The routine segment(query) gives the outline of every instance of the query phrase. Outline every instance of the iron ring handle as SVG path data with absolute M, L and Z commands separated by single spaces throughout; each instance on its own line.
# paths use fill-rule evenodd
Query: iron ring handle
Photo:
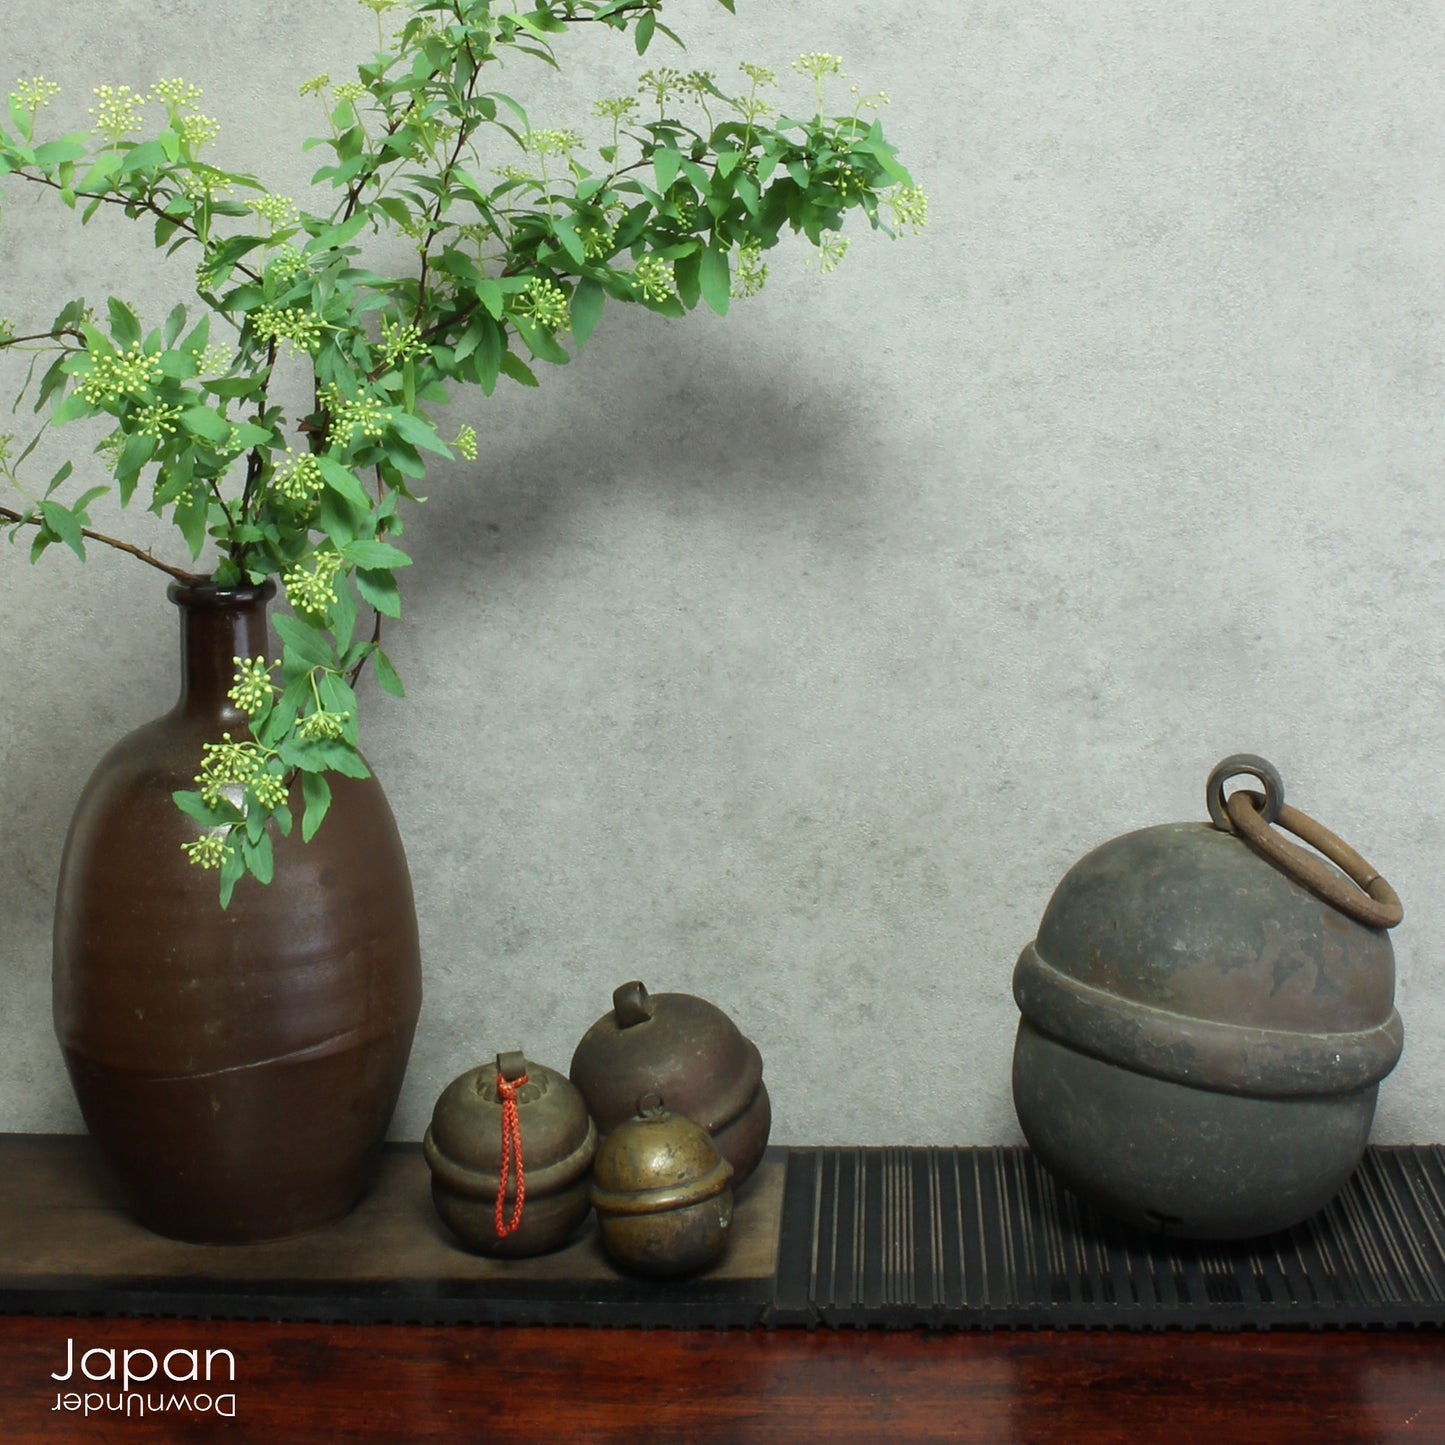
M 1223 785 L 1231 778 L 1241 774 L 1253 777 L 1264 785 L 1263 804 L 1263 819 L 1266 825 L 1274 823 L 1285 805 L 1285 792 L 1282 777 L 1276 768 L 1264 758 L 1254 754 L 1240 753 L 1225 758 L 1212 769 L 1206 784 L 1206 800 L 1211 821 L 1218 830 L 1228 832 L 1237 832 L 1228 815 Z
M 1347 875 L 1344 879 L 1311 853 L 1284 838 L 1270 824 L 1266 814 L 1268 797 L 1244 789 L 1231 795 L 1224 805 L 1232 828 L 1256 850 L 1340 912 L 1368 926 L 1383 929 L 1395 927 L 1403 918 L 1403 905 L 1392 887 L 1365 859 L 1324 826 L 1291 806 L 1281 804 L 1274 823 L 1317 851 Z

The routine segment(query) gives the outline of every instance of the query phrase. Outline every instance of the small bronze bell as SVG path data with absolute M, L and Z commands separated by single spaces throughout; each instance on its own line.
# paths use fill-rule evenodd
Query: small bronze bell
M 1394 1007 L 1394 955 L 1385 931 L 1401 913 L 1395 893 L 1352 849 L 1284 801 L 1280 776 L 1265 760 L 1243 754 L 1221 762 L 1208 779 L 1207 800 L 1212 822 L 1154 826 L 1116 838 L 1082 858 L 1061 880 L 1013 974 L 1020 1017 L 1013 1064 L 1013 1097 L 1023 1133 L 1040 1160 L 1076 1192 L 1131 1223 L 1191 1237 L 1246 1237 L 1289 1227 L 1326 1205 L 1358 1165 L 1367 1142 L 1380 1082 L 1400 1056 L 1404 1032 Z M 1224 794 L 1224 782 L 1242 772 L 1260 779 L 1266 791 Z M 1344 873 L 1281 837 L 1274 823 L 1314 846 Z
M 727 1245 L 733 1210 L 732 1170 L 705 1129 L 684 1116 L 667 1112 L 655 1093 L 639 1101 L 636 1116 L 613 1129 L 602 1142 L 595 1161 L 591 1200 L 597 1212 L 602 1241 L 609 1255 L 623 1268 L 653 1276 L 676 1276 L 696 1272 L 720 1258 Z
M 439 1097 L 422 1147 L 431 1172 L 433 1201 L 441 1218 L 467 1248 L 488 1255 L 514 1258 L 539 1254 L 562 1245 L 589 1212 L 588 1175 L 597 1147 L 597 1132 L 580 1095 L 563 1074 L 512 1053 L 498 1054 L 495 1065 L 478 1066 L 454 1080 Z
M 698 997 L 680 993 L 649 994 L 640 981 L 623 984 L 613 994 L 614 1010 L 595 1022 L 576 1048 L 569 1072 L 603 1135 L 632 1116 L 638 1098 L 653 1092 L 665 1099 L 670 1110 L 696 1122 L 711 1134 L 720 1154 L 732 1165 L 735 1188 L 752 1174 L 766 1147 L 771 1123 L 771 1103 L 763 1079 L 761 1054 L 721 1009 Z

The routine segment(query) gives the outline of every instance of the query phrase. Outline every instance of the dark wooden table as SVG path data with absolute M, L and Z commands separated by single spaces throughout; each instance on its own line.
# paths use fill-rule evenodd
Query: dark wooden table
M 0 1319 L 0 1438 L 12 1445 L 43 1441 L 255 1440 L 531 1442 L 829 1442 L 838 1445 L 869 1441 L 1102 1442 L 1401 1442 L 1445 1442 L 1445 1338 L 1436 1333 L 1213 1333 L 772 1331 L 692 1332 L 467 1326 L 423 1327 L 15 1316 Z M 234 1382 L 223 1354 L 211 1354 L 211 1381 L 166 1385 L 166 1395 L 210 1391 L 235 1415 L 175 1409 L 145 1416 L 65 1409 L 63 1374 L 73 1341 L 76 1364 L 85 1350 L 130 1351 L 135 1374 L 170 1350 L 194 1351 L 202 1376 L 208 1350 L 234 1355 Z M 89 1386 L 100 1400 L 120 1398 L 114 1385 Z M 170 1359 L 173 1374 L 190 1373 L 188 1353 Z M 108 1357 L 90 1357 L 98 1374 Z
M 302 1240 L 221 1252 L 160 1241 L 115 1210 L 84 1141 L 0 1135 L 0 1281 L 0 1308 L 57 1312 L 0 1314 L 0 1443 L 226 1439 L 276 1441 L 650 1442 L 732 1445 L 760 1442 L 980 1441 L 1137 1442 L 1445 1442 L 1445 1329 L 1253 1332 L 837 1329 L 656 1330 L 474 1324 L 345 1324 L 273 1314 L 222 1275 L 294 1278 L 299 1271 L 344 1281 L 357 1271 L 455 1277 L 463 1285 L 492 1266 L 454 1250 L 436 1223 L 414 1152 L 392 1150 L 377 1189 L 348 1221 Z M 777 1234 L 766 1188 L 753 1200 L 754 1234 Z M 740 1239 L 735 1263 L 742 1277 L 774 1267 Z M 171 1277 L 201 1289 L 147 1298 L 145 1279 Z M 596 1291 L 605 1277 L 574 1266 L 567 1288 Z M 21 1287 L 54 1276 L 39 1305 Z

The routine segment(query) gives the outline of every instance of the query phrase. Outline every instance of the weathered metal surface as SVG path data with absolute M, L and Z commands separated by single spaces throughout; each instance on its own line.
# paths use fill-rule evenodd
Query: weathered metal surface
M 1213 769 L 1206 785 L 1207 806 L 1215 828 L 1244 837 L 1250 846 L 1344 914 L 1374 928 L 1393 928 L 1403 920 L 1403 906 L 1391 885 L 1357 852 L 1320 823 L 1285 803 L 1283 783 L 1276 769 L 1263 758 L 1240 753 L 1224 760 Z M 1242 772 L 1258 778 L 1266 786 L 1263 794 L 1244 789 L 1225 797 L 1225 782 Z M 1276 825 L 1311 846 L 1321 857 L 1291 843 L 1274 830 Z
M 591 1193 L 604 1246 L 617 1264 L 636 1272 L 660 1277 L 691 1274 L 718 1260 L 726 1249 L 733 1211 L 732 1166 L 721 1156 L 708 1132 L 686 1117 L 666 1111 L 655 1094 L 640 1101 L 636 1117 L 612 1129 L 598 1150 Z
M 1322 1207 L 1350 1174 L 1365 1147 L 1379 1083 L 1400 1058 L 1404 1030 L 1394 1007 L 1394 957 L 1386 933 L 1349 916 L 1287 857 L 1263 856 L 1244 839 L 1205 824 L 1168 824 L 1123 835 L 1088 854 L 1063 877 L 1015 968 L 1014 991 L 1022 1016 L 1013 1067 L 1015 1105 L 1026 1136 L 1043 1161 L 1079 1193 L 1132 1222 L 1204 1237 L 1240 1236 L 1286 1227 Z M 1269 818 L 1291 827 L 1302 817 L 1285 808 L 1277 774 L 1262 760 L 1244 757 L 1220 766 L 1264 777 L 1267 793 L 1223 796 L 1220 770 L 1210 777 L 1210 811 L 1227 822 L 1242 810 L 1267 831 Z M 1383 879 L 1329 833 L 1363 888 Z M 1314 859 L 1364 902 L 1390 907 L 1388 884 L 1368 895 Z M 1305 818 L 1306 832 L 1326 833 Z
M 603 1135 L 633 1116 L 639 1097 L 656 1092 L 673 1113 L 686 1116 L 711 1134 L 719 1152 L 732 1166 L 736 1187 L 751 1175 L 766 1148 L 771 1123 L 771 1108 L 758 1049 L 723 1011 L 706 1000 L 684 993 L 649 994 L 640 981 L 620 985 L 613 995 L 614 1009 L 596 1022 L 579 1043 L 568 1071 Z
M 433 1203 L 444 1222 L 467 1248 L 497 1257 L 524 1257 L 543 1253 L 564 1243 L 589 1212 L 588 1177 L 597 1146 L 597 1132 L 580 1095 L 563 1074 L 514 1053 L 473 1069 L 454 1080 L 439 1097 L 422 1146 L 432 1177 Z M 515 1174 L 504 1185 L 502 1167 L 503 1109 L 497 1078 L 515 1079 L 527 1077 L 515 1092 L 524 1185 L 523 1206 L 517 1228 L 499 1237 L 496 1225 L 497 1194 L 505 1188 L 504 1203 L 509 1214 L 518 1192 Z

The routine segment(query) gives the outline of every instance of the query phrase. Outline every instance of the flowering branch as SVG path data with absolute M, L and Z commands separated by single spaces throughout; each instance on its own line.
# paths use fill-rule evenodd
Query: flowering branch
M 0 519 L 35 529 L 32 558 L 61 542 L 82 556 L 87 539 L 130 553 L 178 580 L 193 575 L 89 527 L 88 503 L 107 492 L 174 522 L 194 559 L 210 548 L 217 586 L 280 580 L 291 613 L 274 618 L 283 653 L 272 665 L 248 658 L 236 684 L 251 737 L 210 744 L 201 792 L 178 804 L 208 829 L 189 851 L 198 865 L 219 868 L 223 900 L 241 876 L 270 877 L 269 821 L 288 829 L 283 783 L 298 774 L 306 798 L 303 838 L 326 816 L 330 772 L 362 776 L 354 686 L 370 664 L 381 688 L 400 697 L 403 686 L 380 644 L 383 619 L 401 617 L 403 510 L 438 459 L 476 461 L 476 430 L 468 424 L 444 442 L 433 419 L 460 389 L 491 395 L 502 378 L 537 387 L 539 364 L 564 365 L 586 344 L 609 300 L 677 318 L 703 304 L 719 314 L 766 283 L 764 256 L 790 232 L 807 237 L 827 270 L 842 258 L 841 230 L 850 214 L 889 234 L 922 225 L 925 202 L 861 98 L 829 115 L 827 90 L 843 72 L 837 56 L 812 51 L 795 63 L 810 119 L 787 120 L 764 95 L 779 83 L 773 70 L 743 62 L 739 95 L 728 94 L 712 73 L 657 66 L 639 75 L 636 93 L 597 102 L 604 135 L 590 140 L 584 128 L 535 126 L 518 100 L 485 86 L 486 67 L 526 55 L 557 65 L 551 43 L 579 23 L 629 36 L 641 56 L 658 35 L 682 43 L 660 18 L 666 0 L 541 0 L 519 12 L 482 0 L 359 0 L 376 15 L 378 51 L 341 85 L 323 72 L 300 87 L 324 106 L 326 132 L 304 143 L 325 158 L 299 202 L 203 158 L 220 126 L 196 109 L 202 92 L 182 79 L 158 79 L 145 94 L 98 85 L 91 130 L 40 138 L 36 126 L 59 89 L 39 76 L 19 83 L 0 122 L 0 173 L 45 188 L 87 219 L 103 204 L 145 224 L 167 256 L 193 242 L 201 253 L 182 302 L 154 326 L 116 296 L 94 311 L 77 297 L 43 330 L 0 323 L 0 351 L 49 339 L 57 354 L 25 379 L 48 425 L 95 422 L 108 479 L 72 498 L 68 461 L 43 490 L 16 478 L 40 434 L 10 464 L 0 437 L 0 472 L 31 504 Z M 282 361 L 309 382 L 305 414 L 289 415 L 271 394 Z M 407 237 L 412 262 L 384 273 L 364 254 L 380 235 Z M 234 816 L 219 781 L 245 787 L 246 811 Z M 388 43 L 381 17 L 394 10 L 404 21 Z M 484 170 L 483 154 L 511 158 Z

